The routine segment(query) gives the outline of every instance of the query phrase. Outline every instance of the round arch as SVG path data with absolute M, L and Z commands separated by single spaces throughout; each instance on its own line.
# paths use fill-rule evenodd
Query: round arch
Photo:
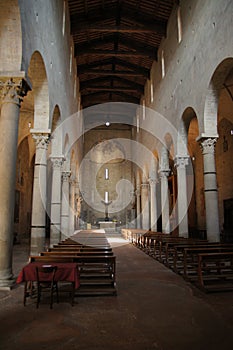
M 39 51 L 35 51 L 32 56 L 31 59 L 28 71 L 28 76 L 32 84 L 32 87 L 34 99 L 34 128 L 41 130 L 49 130 L 49 93 L 47 75 L 45 66 L 44 61 Z
M 224 83 L 231 70 L 233 66 L 233 57 L 227 58 L 222 61 L 216 68 L 213 74 L 209 84 L 208 89 L 206 96 L 204 112 L 204 117 L 203 130 L 199 130 L 205 135 L 209 136 L 214 137 L 218 136 L 217 128 L 218 110 L 219 97 L 221 90 L 224 86 Z

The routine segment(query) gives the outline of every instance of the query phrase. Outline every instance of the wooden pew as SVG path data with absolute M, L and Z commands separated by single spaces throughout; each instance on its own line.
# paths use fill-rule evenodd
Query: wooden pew
M 198 254 L 198 286 L 203 290 L 208 292 L 215 291 L 220 291 L 233 290 L 233 252 L 214 252 L 210 253 L 202 253 Z
M 203 240 L 195 239 L 191 238 L 177 237 L 171 237 L 169 238 L 164 238 L 160 239 L 159 244 L 159 253 L 158 260 L 163 263 L 167 266 L 170 267 L 172 263 L 173 265 L 174 250 L 176 245 L 181 245 L 190 244 L 195 245 L 204 242 Z
M 52 249 L 57 251 L 60 250 L 60 251 L 64 250 L 69 251 L 69 250 L 78 251 L 98 251 L 103 252 L 101 251 L 110 252 L 112 251 L 112 248 L 110 247 L 93 247 L 82 245 L 79 246 L 75 245 L 53 245 L 53 247 L 52 248 L 48 248 L 48 251 Z
M 85 254 L 81 256 L 71 255 L 53 255 L 46 254 L 39 256 L 31 256 L 30 259 L 31 262 L 38 261 L 46 263 L 57 262 L 73 262 L 78 263 L 78 265 L 80 276 L 80 288 L 76 291 L 76 295 L 115 295 L 117 294 L 116 287 L 116 257 L 112 255 L 104 255 L 96 256 Z
M 82 254 L 86 254 L 101 255 L 113 255 L 113 253 L 112 249 L 108 250 L 104 249 L 87 249 L 83 248 L 79 249 L 76 249 L 73 247 L 66 248 L 62 247 L 60 248 L 48 248 L 47 252 L 70 252 Z
M 184 260 L 187 265 L 189 261 L 193 261 L 192 250 L 195 255 L 195 251 L 199 252 L 198 251 L 198 249 L 205 249 L 217 247 L 231 247 L 228 245 L 226 245 L 219 242 L 196 241 L 193 241 L 195 242 L 184 244 L 178 244 L 173 247 L 174 248 L 174 252 L 173 265 L 169 266 L 177 273 L 183 273 L 184 267 Z
M 41 252 L 40 255 L 43 256 L 64 256 L 62 255 L 71 256 L 109 256 L 113 256 L 113 252 L 111 251 L 86 251 L 64 250 L 53 250 L 53 248 L 50 248 L 51 250 L 45 252 Z
M 233 246 L 227 246 L 227 243 L 226 245 L 216 244 L 215 246 L 213 245 L 194 248 L 185 248 L 184 251 L 184 264 L 183 277 L 188 280 L 192 279 L 196 280 L 198 273 L 198 255 L 204 253 L 202 254 L 209 253 L 210 253 L 233 252 Z

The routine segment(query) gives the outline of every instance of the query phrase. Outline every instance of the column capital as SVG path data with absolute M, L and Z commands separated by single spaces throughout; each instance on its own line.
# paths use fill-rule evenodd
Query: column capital
M 160 178 L 167 178 L 169 176 L 170 172 L 170 170 L 168 169 L 161 169 L 158 171 Z
M 149 178 L 148 182 L 149 180 L 149 185 L 152 186 L 157 184 L 158 182 L 158 180 L 156 179 Z
M 30 88 L 25 79 L 22 79 L 22 77 L 16 77 L 12 78 L 6 77 L 8 78 L 1 77 L 0 80 L 0 99 L 2 104 L 5 103 L 12 103 L 16 104 L 20 106 L 24 96 L 26 96 L 27 93 Z
M 69 176 L 70 178 L 71 172 L 69 171 L 64 171 L 63 170 L 62 175 L 63 182 L 68 182 L 69 180 Z
M 177 155 L 174 160 L 174 163 L 177 168 L 179 167 L 181 168 L 185 168 L 189 163 L 189 157 L 190 156 L 186 155 L 181 156 Z
M 210 138 L 204 138 L 200 139 L 200 146 L 202 150 L 203 155 L 206 154 L 214 154 L 215 152 L 215 146 L 217 141 L 217 137 L 212 137 L 214 138 L 208 137 Z
M 140 196 L 141 192 L 140 190 L 140 186 L 136 188 L 138 189 L 135 190 L 135 194 L 136 196 Z
M 50 132 L 50 130 L 46 131 L 40 131 L 35 129 L 31 129 L 30 132 L 31 133 L 34 140 L 36 144 L 36 148 L 39 149 L 45 149 L 45 151 L 48 147 Z
M 56 156 L 50 155 L 50 159 L 53 165 L 53 168 L 60 169 L 62 166 L 64 160 L 64 156 L 63 155 L 59 156 Z
M 141 183 L 141 188 L 142 190 L 147 189 L 148 189 L 149 185 L 148 183 Z

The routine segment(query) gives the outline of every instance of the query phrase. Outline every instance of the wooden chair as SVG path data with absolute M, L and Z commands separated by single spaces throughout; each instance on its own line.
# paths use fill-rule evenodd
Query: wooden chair
M 36 269 L 37 287 L 37 302 L 36 306 L 38 309 L 40 303 L 41 295 L 44 292 L 50 293 L 50 309 L 52 309 L 53 305 L 53 295 L 56 291 L 57 303 L 59 302 L 58 295 L 58 286 L 56 281 L 55 280 L 55 275 L 57 270 L 57 266 L 42 266 L 38 267 L 37 265 Z M 50 276 L 47 275 L 49 274 Z

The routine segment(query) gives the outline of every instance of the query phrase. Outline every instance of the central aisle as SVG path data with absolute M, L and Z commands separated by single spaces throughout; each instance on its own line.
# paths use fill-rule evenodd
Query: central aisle
M 73 308 L 69 302 L 62 301 L 58 304 L 54 303 L 54 309 L 50 310 L 48 304 L 41 303 L 40 308 L 36 309 L 34 301 L 23 307 L 23 285 L 0 297 L 0 318 L 1 326 L 0 339 L 1 347 L 6 350 L 14 349 L 35 350 L 43 349 L 70 350 L 151 350 L 155 349 L 164 350 L 200 350 L 204 349 L 217 350 L 232 350 L 233 338 L 232 293 L 220 295 L 208 295 L 212 302 L 208 302 L 207 297 L 198 291 L 193 296 L 193 290 L 183 279 L 124 240 L 118 235 L 106 235 L 116 255 L 117 269 L 116 275 L 117 281 L 117 296 L 78 297 Z M 224 312 L 219 307 L 225 298 Z M 23 266 L 26 261 L 21 261 Z

